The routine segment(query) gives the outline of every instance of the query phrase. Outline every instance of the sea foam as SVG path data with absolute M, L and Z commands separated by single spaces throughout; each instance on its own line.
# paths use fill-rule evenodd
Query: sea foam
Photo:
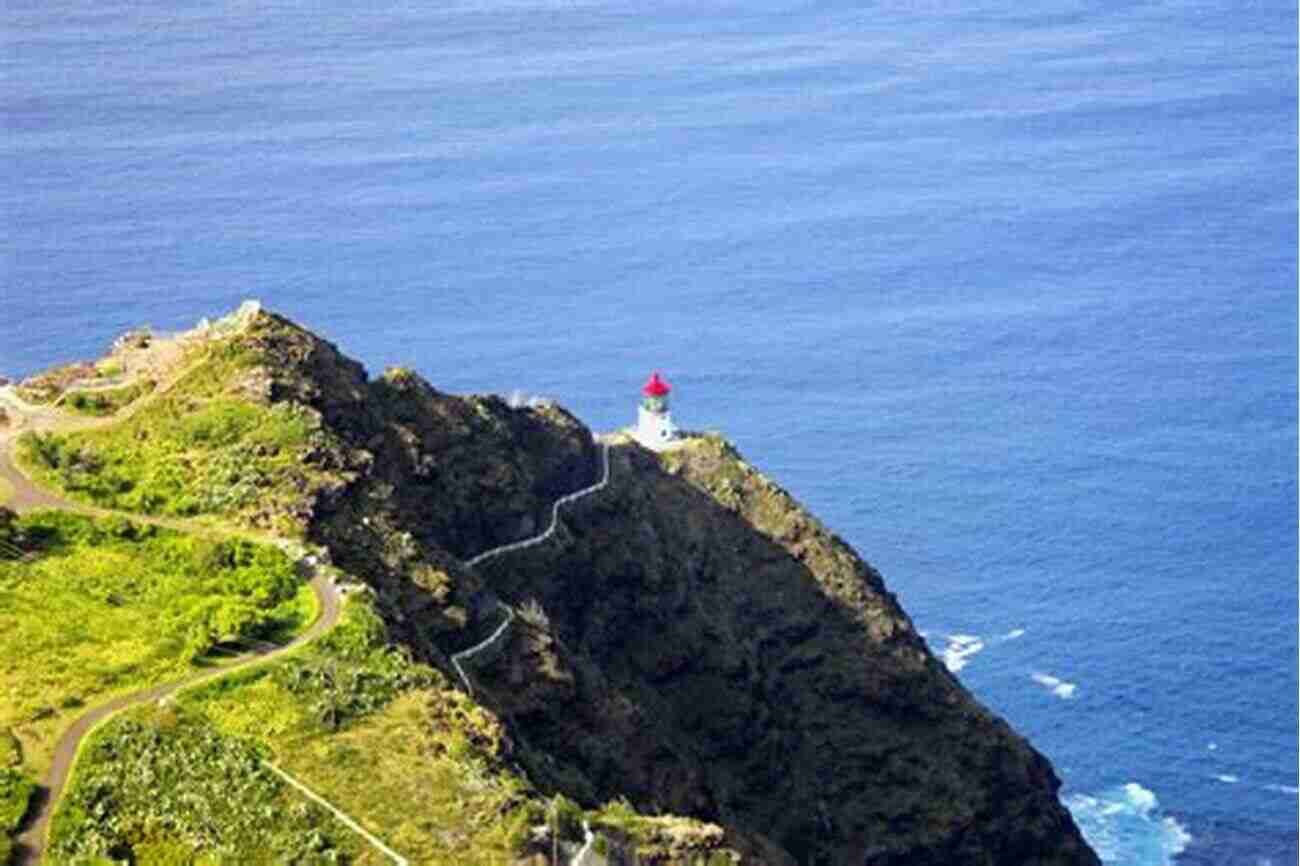
M 1074 794 L 1063 799 L 1086 839 L 1104 863 L 1116 866 L 1172 866 L 1175 857 L 1184 851 L 1193 840 L 1191 834 L 1175 818 L 1163 814 L 1155 793 L 1135 782 L 1130 782 L 1096 795 Z
M 956 673 L 966 666 L 970 658 L 985 648 L 985 643 L 979 636 L 962 634 L 947 635 L 948 644 L 942 652 L 941 657 L 950 671 Z
M 1077 690 L 1077 684 L 1068 682 L 1047 674 L 1035 672 L 1030 675 L 1033 680 L 1046 688 L 1059 698 L 1066 699 L 1073 699 Z
M 1027 633 L 1025 628 L 1015 628 L 1004 634 L 990 638 L 988 642 L 980 635 L 961 633 L 941 635 L 948 642 L 943 650 L 938 653 L 950 671 L 956 673 L 963 669 L 972 657 L 986 648 L 989 642 L 995 644 L 1017 639 Z M 928 639 L 929 633 L 921 630 L 920 637 Z

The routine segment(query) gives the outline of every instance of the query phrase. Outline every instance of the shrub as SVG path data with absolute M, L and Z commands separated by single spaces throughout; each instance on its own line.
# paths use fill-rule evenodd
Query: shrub
M 350 835 L 319 807 L 305 803 L 261 763 L 261 749 L 250 742 L 220 734 L 201 716 L 149 707 L 110 722 L 86 740 L 77 769 L 51 826 L 51 853 L 56 860 L 78 862 L 111 854 L 116 861 L 191 863 L 199 853 L 202 861 L 235 862 L 242 853 L 263 852 L 267 862 L 317 864 L 343 862 L 341 846 L 353 844 Z
M 407 650 L 388 644 L 384 623 L 369 605 L 354 601 L 346 606 L 341 622 L 328 634 L 317 641 L 305 652 L 291 657 L 273 670 L 273 681 L 309 708 L 316 720 L 327 729 L 334 730 L 383 708 L 401 692 L 441 682 L 441 676 L 431 669 L 413 661 Z
M 26 550 L 29 542 L 26 533 L 18 522 L 18 515 L 13 511 L 0 505 L 0 558 L 8 558 L 14 555 L 19 555 Z
M 36 787 L 35 783 L 23 776 L 18 770 L 11 768 L 0 768 L 0 839 L 16 831 L 27 811 L 31 797 Z
M 79 414 L 101 417 L 111 415 L 156 389 L 156 383 L 152 380 L 145 380 L 118 388 L 89 391 L 73 391 L 68 393 L 63 400 L 63 407 Z

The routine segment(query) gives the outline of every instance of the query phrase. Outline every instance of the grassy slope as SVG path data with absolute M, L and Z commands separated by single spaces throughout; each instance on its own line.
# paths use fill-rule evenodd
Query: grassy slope
M 17 457 L 38 481 L 83 502 L 131 512 L 187 517 L 212 516 L 245 524 L 260 523 L 281 534 L 298 535 L 302 529 L 291 516 L 319 477 L 303 459 L 319 440 L 319 420 L 311 412 L 291 403 L 269 405 L 239 394 L 240 383 L 256 376 L 261 357 L 244 340 L 234 339 L 212 344 L 173 388 L 144 404 L 124 422 L 101 429 L 64 434 L 26 435 L 20 441 Z M 256 521 L 253 511 L 268 515 Z
M 147 708 L 110 720 L 87 743 L 53 829 L 55 863 L 112 849 L 142 862 L 255 862 L 273 852 L 283 859 L 305 832 L 318 834 L 309 862 L 327 862 L 333 850 L 363 862 L 380 862 L 369 848 L 319 822 L 296 823 L 282 789 L 264 784 L 248 757 L 262 749 L 419 863 L 508 863 L 544 830 L 548 815 L 558 815 L 562 839 L 580 843 L 582 811 L 562 797 L 548 798 L 511 765 L 501 723 L 451 686 L 442 674 L 413 663 L 392 646 L 369 606 L 353 603 L 343 626 L 288 660 L 226 677 L 182 695 L 170 712 Z M 338 480 L 312 468 L 310 454 L 334 446 L 316 411 L 286 402 L 269 403 L 266 368 L 284 371 L 269 355 L 300 350 L 305 342 L 272 321 L 261 320 L 252 337 L 218 342 L 174 388 L 140 402 L 132 416 L 108 429 L 24 440 L 23 463 L 40 481 L 78 499 L 111 508 L 270 528 L 283 535 L 302 531 L 302 507 L 316 484 Z M 718 852 L 721 832 L 695 821 L 646 819 L 620 803 L 585 816 L 621 844 L 641 847 L 644 863 L 695 862 L 695 851 Z M 268 837 L 249 828 L 241 811 L 246 805 L 288 834 Z M 172 804 L 206 801 L 209 807 L 175 822 Z M 685 858 L 668 857 L 684 837 L 699 842 Z M 245 790 L 238 808 L 215 794 Z M 185 773 L 170 770 L 177 755 L 184 755 Z M 223 827 L 221 840 L 199 830 Z M 137 784 L 152 773 L 159 784 Z M 590 459 L 573 458 L 585 470 Z
M 20 518 L 19 525 L 41 543 L 44 553 L 29 562 L 0 561 L 0 733 L 11 728 L 24 745 L 23 762 L 34 775 L 43 770 L 59 732 L 80 709 L 108 696 L 184 675 L 217 638 L 296 632 L 315 615 L 313 596 L 281 551 L 244 542 L 216 541 L 133 524 L 121 519 L 97 519 L 45 511 Z
M 325 810 L 301 798 L 261 763 L 263 750 L 252 741 L 223 734 L 202 717 L 171 706 L 145 706 L 118 717 L 89 735 L 80 753 L 76 775 L 55 816 L 47 860 L 53 864 L 96 864 L 121 862 L 127 855 L 136 866 L 161 866 L 165 864 L 298 864 L 369 863 L 363 844 Z
M 432 670 L 413 663 L 386 644 L 382 625 L 365 601 L 353 601 L 335 632 L 285 662 L 232 675 L 179 696 L 171 714 L 142 710 L 107 723 L 83 751 L 70 793 L 59 813 L 52 838 L 56 863 L 126 845 L 141 864 L 155 862 L 156 852 L 207 862 L 255 862 L 259 851 L 289 852 L 304 828 L 284 821 L 302 810 L 292 805 L 297 795 L 263 776 L 248 756 L 258 753 L 272 755 L 280 766 L 355 817 L 415 863 L 463 864 L 508 862 L 530 820 L 539 820 L 543 809 L 525 795 L 526 783 L 499 765 L 502 727 Z M 304 862 L 328 862 L 325 852 L 337 848 L 356 864 L 384 863 L 385 859 L 348 830 L 320 824 L 320 858 Z M 211 802 L 200 794 L 226 784 L 243 803 Z M 166 778 L 160 790 L 135 782 L 147 765 L 147 775 Z M 185 776 L 169 777 L 167 769 L 184 756 Z M 218 838 L 193 831 L 209 825 L 223 828 Z M 242 819 L 245 813 L 275 818 L 258 823 Z M 190 810 L 175 819 L 176 803 L 191 803 Z
M 499 864 L 511 861 L 529 824 L 544 821 L 538 793 L 502 762 L 504 731 L 499 722 L 450 685 L 440 673 L 408 661 L 405 655 L 387 646 L 383 626 L 365 602 L 351 602 L 337 631 L 281 666 L 227 679 L 184 695 L 182 706 L 206 717 L 227 736 L 261 736 L 281 767 L 353 816 L 415 864 Z
M 69 392 L 62 400 L 62 407 L 75 413 L 95 417 L 104 417 L 115 413 L 153 391 L 157 384 L 152 380 L 145 380 L 116 388 L 107 388 L 93 391 L 85 390 Z
M 637 848 L 644 863 L 729 863 L 719 829 L 680 819 L 645 817 L 621 802 L 585 813 L 570 801 L 539 792 L 513 765 L 503 724 L 437 673 L 391 647 L 368 599 L 351 600 L 336 631 L 281 663 L 241 672 L 181 694 L 169 711 L 143 710 L 109 721 L 83 750 L 68 798 L 56 818 L 52 839 L 55 863 L 77 863 L 76 854 L 128 849 L 140 866 L 173 862 L 255 863 L 268 852 L 304 852 L 303 842 L 313 831 L 316 847 L 302 862 L 324 864 L 335 850 L 350 863 L 377 866 L 388 861 L 356 835 L 311 811 L 297 795 L 267 779 L 249 756 L 263 754 L 357 820 L 413 863 L 435 866 L 503 866 L 530 852 L 549 851 L 548 825 L 556 825 L 571 850 L 581 842 L 583 818 L 628 849 Z M 693 851 L 685 857 L 669 857 L 671 848 Z M 195 828 L 222 827 L 219 837 Z M 183 754 L 185 772 L 173 770 Z M 217 790 L 231 791 L 231 797 L 211 796 Z

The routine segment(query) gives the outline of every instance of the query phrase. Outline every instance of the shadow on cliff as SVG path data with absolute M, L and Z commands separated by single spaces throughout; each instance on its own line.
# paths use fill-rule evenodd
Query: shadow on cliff
M 1074 826 L 1054 794 L 1060 785 L 1047 762 L 968 694 L 927 649 L 876 573 L 780 491 L 729 457 L 699 472 L 665 470 L 657 458 L 635 445 L 615 449 L 610 488 L 568 509 L 555 541 L 483 564 L 482 575 L 491 590 L 523 612 L 504 653 L 475 670 L 483 702 L 510 720 L 532 777 L 589 804 L 625 795 L 641 809 L 671 811 L 718 822 L 733 831 L 772 838 L 801 863 L 1088 863 L 1068 841 Z

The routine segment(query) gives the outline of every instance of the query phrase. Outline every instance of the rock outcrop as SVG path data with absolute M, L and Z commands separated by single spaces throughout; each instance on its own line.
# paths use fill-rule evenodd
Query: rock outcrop
M 715 822 L 747 863 L 891 865 L 1098 864 L 1056 795 L 1060 784 L 1047 760 L 974 698 L 932 655 L 878 573 L 780 488 L 746 463 L 724 439 L 706 435 L 658 456 L 628 441 L 612 445 L 609 487 L 568 507 L 554 540 L 470 569 L 463 562 L 477 552 L 540 532 L 555 498 L 592 483 L 598 470 L 598 446 L 581 422 L 558 407 L 512 407 L 496 397 L 447 395 L 409 371 L 395 370 L 373 380 L 329 344 L 277 317 L 261 311 L 242 335 L 261 360 L 246 383 L 266 401 L 302 403 L 321 420 L 321 447 L 309 458 L 332 470 L 337 484 L 311 491 L 305 532 L 346 569 L 373 585 L 392 634 L 420 658 L 450 671 L 449 656 L 481 640 L 500 620 L 500 601 L 520 612 L 500 652 L 475 667 L 476 699 L 506 721 L 515 758 L 539 786 L 589 804 L 624 798 L 644 813 L 669 812 Z

